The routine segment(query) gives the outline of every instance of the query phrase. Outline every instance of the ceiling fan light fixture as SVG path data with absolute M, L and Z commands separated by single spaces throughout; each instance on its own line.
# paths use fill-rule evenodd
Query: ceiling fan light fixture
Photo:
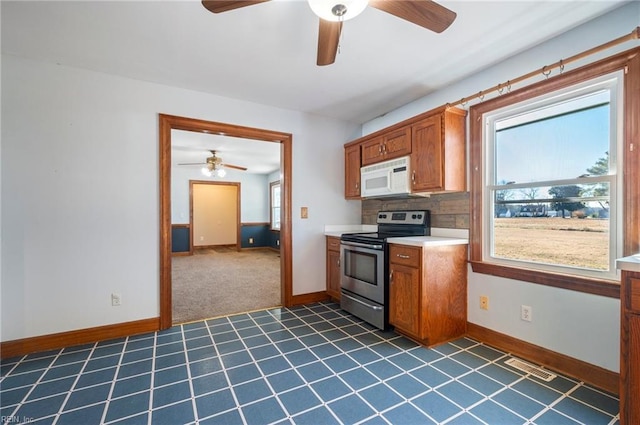
M 324 20 L 333 22 L 340 21 L 345 21 L 355 17 L 364 11 L 368 4 L 369 0 L 308 0 L 309 5 L 313 12 L 319 17 Z

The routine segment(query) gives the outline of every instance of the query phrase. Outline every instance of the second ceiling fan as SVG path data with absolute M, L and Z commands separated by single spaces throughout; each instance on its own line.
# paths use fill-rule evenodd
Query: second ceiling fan
M 356 16 L 364 10 L 368 5 L 435 32 L 440 33 L 450 26 L 456 17 L 456 13 L 430 0 L 308 0 L 309 4 L 314 12 L 319 16 L 319 28 L 317 58 L 317 65 L 321 66 L 334 63 L 338 48 L 343 22 Z M 271 0 L 201 0 L 204 7 L 214 13 L 219 13 L 269 1 Z

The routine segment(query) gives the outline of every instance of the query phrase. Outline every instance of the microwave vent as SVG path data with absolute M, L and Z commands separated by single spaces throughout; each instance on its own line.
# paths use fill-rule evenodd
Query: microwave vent
M 397 166 L 401 167 L 407 165 L 408 161 L 408 157 L 404 157 L 394 160 L 386 161 L 381 163 L 370 165 L 371 166 L 362 167 L 362 172 L 370 172 L 389 168 L 393 168 Z

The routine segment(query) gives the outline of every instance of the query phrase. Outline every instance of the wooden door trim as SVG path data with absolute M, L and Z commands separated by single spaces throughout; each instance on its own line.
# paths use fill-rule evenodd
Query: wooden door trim
M 171 250 L 171 129 L 182 130 L 224 135 L 260 141 L 280 143 L 281 187 L 281 244 L 280 248 L 281 270 L 281 302 L 283 306 L 291 306 L 293 298 L 292 291 L 292 217 L 291 213 L 292 143 L 292 135 L 288 133 L 177 116 L 163 114 L 159 114 L 159 154 L 160 230 L 159 246 L 160 262 L 159 292 L 160 304 L 160 329 L 170 328 L 172 324 Z
M 193 238 L 194 225 L 193 220 L 193 185 L 198 184 L 207 185 L 230 186 L 236 186 L 236 205 L 237 209 L 236 220 L 236 251 L 240 252 L 241 248 L 241 182 L 227 182 L 203 180 L 189 180 L 189 213 L 190 235 L 190 251 L 192 254 L 194 249 Z

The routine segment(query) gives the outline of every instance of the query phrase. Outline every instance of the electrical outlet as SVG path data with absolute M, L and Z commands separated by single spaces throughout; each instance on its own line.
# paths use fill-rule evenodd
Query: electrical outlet
M 112 293 L 111 296 L 111 302 L 112 306 L 120 306 L 121 304 L 121 295 L 117 293 Z
M 521 320 L 531 322 L 532 320 L 532 307 L 530 306 L 525 305 L 521 305 Z
M 254 238 L 250 237 L 248 241 L 250 245 L 251 244 L 254 244 Z
M 487 296 L 481 295 L 480 298 L 480 309 L 485 310 L 489 310 L 489 299 Z

